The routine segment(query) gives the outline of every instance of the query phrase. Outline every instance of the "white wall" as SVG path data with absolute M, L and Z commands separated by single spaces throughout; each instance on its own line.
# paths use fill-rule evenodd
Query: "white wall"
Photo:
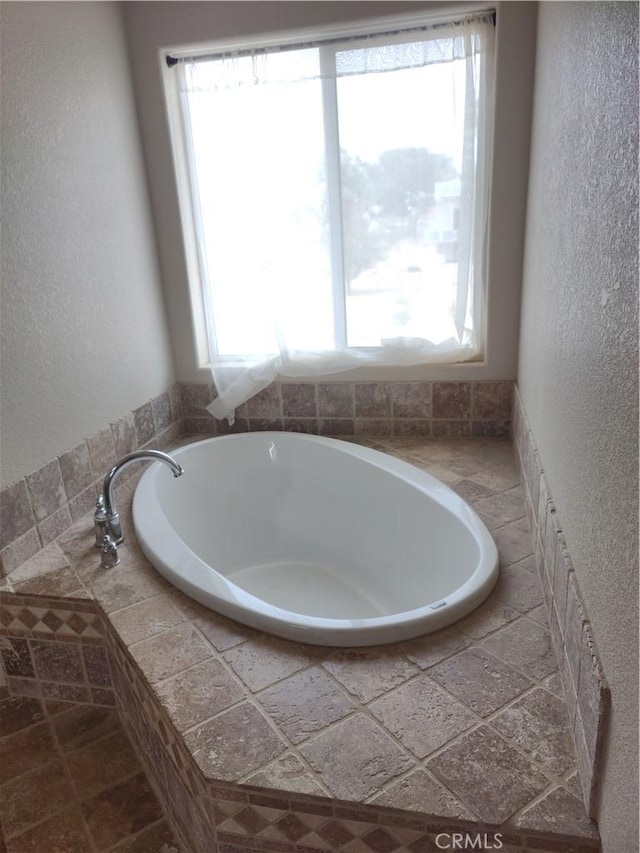
M 165 389 L 174 378 L 120 10 L 118 3 L 1 3 L 2 44 L 2 292 L 1 483 L 5 485 L 34 470 Z
M 159 49 L 191 46 L 220 39 L 380 17 L 446 6 L 450 11 L 452 3 L 370 2 L 136 2 L 125 4 L 125 18 L 160 257 L 163 273 L 177 375 L 182 381 L 206 380 L 209 372 L 198 370 L 188 295 L 188 286 L 170 145 L 160 72 Z M 514 379 L 516 374 L 521 276 L 534 56 L 536 3 L 498 3 L 497 103 L 490 253 L 490 295 L 488 307 L 488 345 L 484 364 L 396 369 L 369 368 L 340 375 L 343 380 L 359 377 L 446 379 Z
M 637 853 L 638 837 L 638 442 L 638 174 L 637 167 L 638 7 L 636 3 L 544 3 L 540 6 L 531 171 L 526 236 L 519 377 L 521 393 L 567 540 L 612 694 L 612 723 L 599 821 L 606 853 Z

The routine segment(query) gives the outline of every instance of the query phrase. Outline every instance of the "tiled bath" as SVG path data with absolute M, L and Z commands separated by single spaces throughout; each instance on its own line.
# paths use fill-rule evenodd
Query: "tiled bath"
M 216 395 L 211 383 L 175 383 L 166 391 L 93 434 L 38 469 L 0 491 L 0 578 L 38 553 L 93 507 L 104 477 L 112 465 L 124 455 L 140 448 L 166 449 L 183 434 L 208 435 L 271 429 L 328 435 L 353 436 L 505 436 L 510 433 L 512 382 L 482 380 L 471 382 L 390 382 L 274 383 L 238 409 L 234 425 L 216 421 L 205 409 Z M 119 483 L 136 471 L 133 465 L 120 478 Z
M 598 848 L 597 831 L 585 814 L 568 714 L 534 561 L 532 543 L 510 444 L 507 440 L 399 437 L 357 439 L 415 463 L 451 485 L 473 505 L 492 531 L 501 555 L 502 577 L 488 601 L 463 621 L 434 635 L 405 643 L 366 650 L 342 650 L 307 647 L 263 635 L 214 614 L 181 595 L 154 572 L 135 545 L 129 517 L 121 566 L 107 572 L 99 568 L 88 517 L 82 518 L 39 555 L 10 574 L 0 613 L 2 633 L 13 640 L 4 650 L 11 692 L 37 698 L 82 690 L 83 703 L 106 697 L 111 685 L 93 683 L 106 672 L 87 648 L 109 648 L 112 681 L 122 718 L 184 853 L 248 851 L 362 853 L 435 851 L 453 831 L 499 835 L 504 850 L 587 852 Z M 106 616 L 94 626 L 98 638 L 77 633 L 52 595 L 64 587 L 71 609 Z M 42 644 L 76 646 L 76 655 L 47 650 L 55 672 L 44 666 Z M 119 488 L 120 511 L 130 506 L 134 483 L 132 479 Z

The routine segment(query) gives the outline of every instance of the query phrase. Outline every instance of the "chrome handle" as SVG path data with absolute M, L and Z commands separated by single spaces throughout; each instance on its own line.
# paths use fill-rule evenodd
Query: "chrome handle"
M 118 565 L 120 561 L 116 544 L 110 535 L 105 535 L 102 540 L 101 545 L 101 566 L 104 568 L 111 568 Z

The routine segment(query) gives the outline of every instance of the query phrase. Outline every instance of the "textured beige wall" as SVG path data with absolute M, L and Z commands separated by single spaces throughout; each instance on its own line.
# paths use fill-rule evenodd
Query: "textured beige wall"
M 605 853 L 638 853 L 638 552 L 637 535 L 638 513 L 638 178 L 637 167 L 638 7 L 636 3 L 544 3 L 540 4 L 529 199 L 526 235 L 519 375 L 519 385 L 570 550 L 612 692 L 612 721 L 599 819 Z
M 190 311 L 186 267 L 159 61 L 159 49 L 198 45 L 218 39 L 235 38 L 412 13 L 455 8 L 455 2 L 386 2 L 126 2 L 125 17 L 153 210 L 170 320 L 177 376 L 184 381 L 207 380 L 208 371 L 199 371 L 195 351 L 195 333 Z M 495 142 L 489 266 L 490 289 L 487 310 L 487 347 L 485 364 L 411 368 L 364 368 L 344 374 L 339 378 L 438 379 L 514 379 L 516 375 L 521 277 L 535 43 L 536 4 L 532 2 L 498 2 Z M 464 3 L 464 8 L 486 8 L 486 3 Z
M 2 243 L 1 484 L 6 485 L 36 469 L 113 420 L 162 392 L 174 378 L 119 3 L 3 3 L 0 9 L 2 32 Z

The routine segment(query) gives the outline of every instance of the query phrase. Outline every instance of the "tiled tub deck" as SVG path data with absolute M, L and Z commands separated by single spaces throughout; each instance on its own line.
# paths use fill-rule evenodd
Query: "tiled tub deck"
M 532 544 L 509 441 L 497 439 L 374 438 L 361 440 L 431 472 L 468 499 L 492 532 L 500 550 L 501 578 L 487 602 L 456 626 L 416 640 L 378 648 L 342 650 L 300 645 L 266 636 L 208 611 L 167 584 L 149 565 L 135 544 L 130 515 L 134 479 L 118 487 L 118 498 L 127 537 L 117 569 L 101 570 L 88 515 L 8 577 L 0 594 L 0 626 L 10 692 L 50 702 L 64 700 L 103 705 L 116 700 L 122 720 L 185 853 L 238 853 L 251 850 L 281 853 L 424 853 L 441 849 L 452 832 L 487 833 L 487 845 L 497 846 L 497 831 L 504 850 L 579 853 L 599 849 L 597 830 L 585 815 L 569 723 L 532 552 Z

